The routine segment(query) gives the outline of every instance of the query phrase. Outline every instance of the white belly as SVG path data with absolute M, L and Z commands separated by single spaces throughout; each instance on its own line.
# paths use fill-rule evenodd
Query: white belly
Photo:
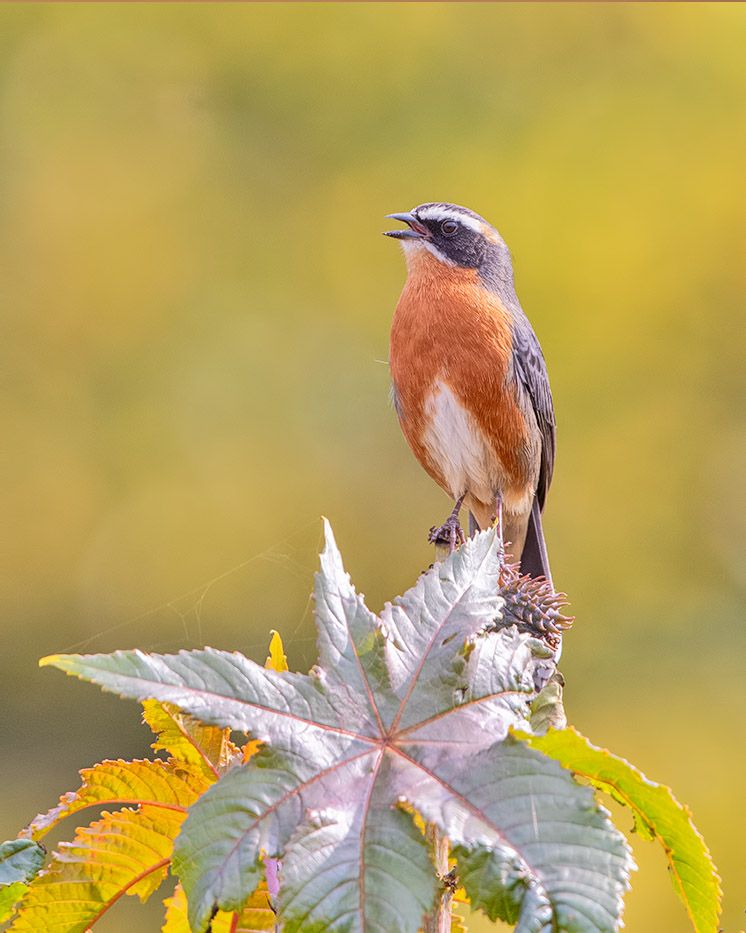
M 459 401 L 446 383 L 437 382 L 425 405 L 425 412 L 428 423 L 423 440 L 430 458 L 442 476 L 454 500 L 467 493 L 484 503 L 492 503 L 502 485 L 500 465 L 497 458 L 475 420 Z

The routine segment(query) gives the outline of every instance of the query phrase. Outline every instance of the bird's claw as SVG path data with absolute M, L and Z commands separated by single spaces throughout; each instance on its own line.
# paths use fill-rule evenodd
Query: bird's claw
M 459 546 L 465 542 L 465 536 L 457 517 L 450 517 L 440 526 L 433 526 L 428 535 L 428 542 L 435 545 L 448 546 L 452 552 Z

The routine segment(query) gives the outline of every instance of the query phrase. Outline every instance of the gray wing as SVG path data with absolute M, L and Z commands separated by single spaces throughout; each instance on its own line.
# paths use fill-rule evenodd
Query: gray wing
M 527 393 L 536 417 L 542 440 L 540 473 L 536 493 L 540 508 L 543 508 L 552 477 L 554 465 L 556 437 L 556 426 L 552 396 L 544 357 L 538 340 L 525 314 L 521 311 L 515 315 L 513 333 L 513 367 L 516 378 Z

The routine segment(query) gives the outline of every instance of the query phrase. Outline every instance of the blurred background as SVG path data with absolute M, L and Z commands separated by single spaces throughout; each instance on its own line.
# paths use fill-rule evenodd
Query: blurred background
M 689 804 L 724 877 L 726 933 L 737 933 L 746 924 L 746 862 L 741 821 L 744 775 L 745 428 L 746 8 L 742 5 L 5 5 L 0 12 L 0 293 L 2 297 L 2 500 L 0 838 L 6 838 L 77 783 L 77 769 L 105 757 L 145 756 L 149 740 L 136 707 L 36 665 L 51 652 L 214 645 L 264 659 L 270 628 L 282 631 L 293 668 L 307 669 L 315 658 L 310 590 L 320 542 L 320 514 L 329 516 L 353 578 L 375 609 L 408 586 L 432 559 L 425 532 L 451 508 L 406 448 L 388 401 L 388 329 L 405 268 L 382 215 L 441 198 L 471 206 L 496 224 L 514 253 L 518 292 L 547 355 L 558 418 L 558 463 L 545 520 L 556 583 L 569 593 L 577 621 L 563 648 L 569 717 L 591 739 L 627 757 Z M 640 868 L 627 902 L 627 929 L 635 933 L 689 929 L 657 847 L 634 842 Z M 96 930 L 158 930 L 158 904 L 119 903 Z

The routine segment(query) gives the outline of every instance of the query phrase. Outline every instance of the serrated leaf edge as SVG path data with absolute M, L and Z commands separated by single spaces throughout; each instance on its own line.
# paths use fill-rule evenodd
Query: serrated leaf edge
M 677 800 L 670 787 L 650 779 L 639 769 L 626 759 L 611 752 L 605 748 L 595 745 L 572 726 L 568 726 L 561 730 L 551 729 L 543 735 L 535 735 L 513 731 L 513 735 L 520 740 L 541 751 L 549 757 L 554 757 L 541 747 L 541 739 L 554 733 L 571 732 L 585 743 L 587 747 L 606 756 L 628 768 L 637 778 L 652 787 L 661 789 L 666 792 L 672 804 L 684 814 L 691 829 L 702 845 L 704 855 L 711 868 L 716 890 L 718 918 L 722 911 L 722 880 L 717 870 L 708 847 L 703 836 L 695 826 L 690 808 Z M 604 780 L 571 765 L 560 762 L 569 771 L 587 780 L 596 788 L 610 794 L 606 787 L 611 787 L 620 800 L 634 813 L 640 816 L 651 834 L 664 850 L 675 889 L 695 930 L 701 930 L 693 913 L 682 881 L 674 863 L 673 850 L 657 830 L 644 811 L 634 804 L 628 794 L 609 781 Z

